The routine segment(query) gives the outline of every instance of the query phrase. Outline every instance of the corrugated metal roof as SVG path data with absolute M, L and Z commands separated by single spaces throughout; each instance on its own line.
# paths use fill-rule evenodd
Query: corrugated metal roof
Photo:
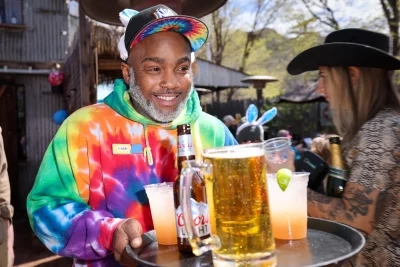
M 195 86 L 197 87 L 210 89 L 214 91 L 217 91 L 230 88 L 248 88 L 250 85 L 240 81 L 250 75 L 244 73 L 233 69 L 218 65 L 208 61 L 201 59 L 197 58 L 196 60 L 198 67 L 198 71 L 197 75 L 194 80 Z

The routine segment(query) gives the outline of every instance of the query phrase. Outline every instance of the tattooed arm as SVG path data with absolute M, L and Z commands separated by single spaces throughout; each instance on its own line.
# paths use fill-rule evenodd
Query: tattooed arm
M 329 197 L 308 189 L 308 210 L 309 216 L 330 220 L 346 224 L 352 227 L 359 229 L 364 235 L 368 235 L 373 230 L 376 219 L 380 214 L 384 206 L 385 197 L 385 193 L 365 187 L 356 183 L 347 182 L 342 198 L 337 198 Z

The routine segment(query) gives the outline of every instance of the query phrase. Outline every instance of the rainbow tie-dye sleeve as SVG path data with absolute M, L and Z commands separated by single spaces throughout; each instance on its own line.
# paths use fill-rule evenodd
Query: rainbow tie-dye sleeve
M 122 220 L 103 210 L 92 210 L 88 203 L 83 189 L 78 191 L 77 181 L 88 184 L 79 184 L 79 188 L 89 187 L 89 179 L 88 168 L 71 164 L 79 155 L 81 164 L 89 164 L 83 155 L 87 152 L 85 137 L 81 136 L 79 129 L 67 131 L 67 127 L 74 128 L 79 126 L 68 122 L 69 118 L 60 128 L 54 139 L 51 143 L 45 155 L 37 176 L 34 187 L 27 198 L 27 206 L 31 227 L 39 238 L 52 252 L 64 256 L 87 260 L 103 258 L 112 252 L 112 236 L 115 229 Z M 79 179 L 74 178 L 79 175 Z

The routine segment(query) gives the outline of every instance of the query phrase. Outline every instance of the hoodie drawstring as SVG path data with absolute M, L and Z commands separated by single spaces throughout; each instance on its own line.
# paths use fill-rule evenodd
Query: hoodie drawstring
M 145 163 L 147 158 L 148 165 L 151 166 L 153 165 L 153 159 L 151 151 L 151 147 L 149 146 L 148 135 L 147 125 L 144 125 L 144 129 L 145 139 L 146 146 L 144 150 L 143 151 L 143 155 Z

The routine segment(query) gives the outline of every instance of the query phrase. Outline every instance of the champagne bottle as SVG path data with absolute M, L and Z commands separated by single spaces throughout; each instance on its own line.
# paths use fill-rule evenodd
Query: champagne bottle
M 342 157 L 342 153 L 340 143 L 340 137 L 330 137 L 329 140 L 331 152 L 331 156 L 332 162 L 328 175 L 327 188 L 327 195 L 333 197 L 341 198 L 345 188 L 347 177 L 344 162 Z
M 190 124 L 177 125 L 178 137 L 178 155 L 177 159 L 178 169 L 178 174 L 174 183 L 174 197 L 176 216 L 176 221 L 178 245 L 179 252 L 186 253 L 192 253 L 192 248 L 189 242 L 184 223 L 183 218 L 182 208 L 179 197 L 180 183 L 180 176 L 183 161 L 188 160 L 195 160 L 195 155 L 191 133 Z M 210 236 L 211 227 L 210 229 L 209 215 L 206 197 L 205 186 L 204 180 L 199 175 L 195 175 L 192 179 L 192 210 L 193 220 L 198 223 L 197 229 L 202 239 Z

